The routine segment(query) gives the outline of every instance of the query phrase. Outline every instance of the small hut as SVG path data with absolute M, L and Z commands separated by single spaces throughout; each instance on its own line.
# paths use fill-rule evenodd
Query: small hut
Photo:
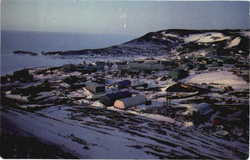
M 160 70 L 164 70 L 165 66 L 164 68 L 164 65 L 155 63 L 151 64 L 153 63 L 136 63 L 132 62 L 134 63 L 129 63 L 128 66 L 129 70 L 134 69 L 136 69 L 142 71 L 151 71 Z
M 124 80 L 122 81 L 121 81 L 117 83 L 117 87 L 120 89 L 130 87 L 131 85 L 131 81 L 129 80 Z
M 23 82 L 28 82 L 33 81 L 33 75 L 29 73 L 29 70 L 27 69 L 22 69 L 24 70 L 15 71 L 13 74 L 13 80 L 17 80 Z
M 144 82 L 135 82 L 137 83 L 133 84 L 132 88 L 138 90 L 143 90 L 148 87 L 148 83 Z
M 205 88 L 203 88 L 196 86 L 188 84 L 180 83 L 177 83 L 173 84 L 174 85 L 168 87 L 166 90 L 166 92 L 197 92 L 197 91 L 201 93 L 206 93 L 208 90 Z
M 105 86 L 97 83 L 92 82 L 88 82 L 84 84 L 87 85 L 85 87 L 86 89 L 93 93 L 101 93 L 105 92 Z
M 62 66 L 64 72 L 72 72 L 77 70 L 77 66 L 72 64 L 66 64 Z
M 87 65 L 89 66 L 84 66 L 86 67 L 82 68 L 81 72 L 85 74 L 88 73 L 92 73 L 97 71 L 97 67 L 93 65 Z
M 104 70 L 106 63 L 101 61 L 99 61 L 95 63 L 96 65 L 97 70 Z
M 126 98 L 118 100 L 115 101 L 114 106 L 115 107 L 119 109 L 125 109 L 135 106 L 142 104 L 145 104 L 146 102 L 147 101 L 145 96 L 141 95 L 137 95 L 137 96 Z
M 169 77 L 173 79 L 173 80 L 177 80 L 185 78 L 189 75 L 189 72 L 185 70 L 181 69 L 178 69 L 169 73 Z

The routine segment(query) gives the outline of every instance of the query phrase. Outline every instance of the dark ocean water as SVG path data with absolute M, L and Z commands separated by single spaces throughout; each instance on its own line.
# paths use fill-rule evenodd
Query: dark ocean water
M 10 73 L 16 70 L 25 68 L 47 66 L 56 66 L 64 64 L 73 63 L 78 63 L 83 60 L 75 57 L 67 57 L 43 56 L 17 55 L 13 54 L 13 51 L 18 50 L 32 51 L 35 52 L 40 53 L 43 51 L 71 50 L 85 49 L 96 48 L 101 48 L 122 43 L 130 40 L 136 38 L 132 36 L 120 35 L 90 34 L 68 33 L 35 32 L 10 31 L 1 31 L 1 75 L 5 74 Z

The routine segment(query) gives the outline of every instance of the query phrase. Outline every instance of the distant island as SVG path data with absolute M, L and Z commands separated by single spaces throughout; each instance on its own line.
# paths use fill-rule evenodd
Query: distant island
M 15 54 L 20 54 L 27 55 L 36 56 L 40 54 L 37 53 L 29 51 L 18 50 L 13 52 Z

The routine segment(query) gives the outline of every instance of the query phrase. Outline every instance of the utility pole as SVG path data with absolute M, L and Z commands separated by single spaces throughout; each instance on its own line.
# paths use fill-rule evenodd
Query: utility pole
M 170 102 L 171 104 L 170 100 L 170 96 L 168 92 L 166 92 L 166 107 L 170 107 Z

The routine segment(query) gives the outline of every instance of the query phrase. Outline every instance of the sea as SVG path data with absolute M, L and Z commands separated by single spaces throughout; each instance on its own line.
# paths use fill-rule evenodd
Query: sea
M 12 53 L 17 50 L 30 51 L 38 53 L 49 51 L 59 51 L 72 50 L 89 49 L 102 48 L 123 43 L 133 39 L 136 37 L 129 35 L 121 35 L 99 34 L 70 33 L 52 32 L 42 32 L 20 31 L 1 31 L 1 75 L 10 74 L 17 70 L 34 67 L 42 67 L 59 66 L 65 64 L 73 64 L 80 63 L 85 59 L 74 56 L 46 56 L 38 55 L 40 56 L 23 55 L 19 55 Z

